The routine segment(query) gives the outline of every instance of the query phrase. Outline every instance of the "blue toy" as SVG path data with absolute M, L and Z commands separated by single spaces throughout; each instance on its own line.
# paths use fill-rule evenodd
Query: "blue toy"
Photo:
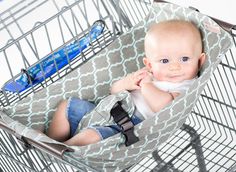
M 80 54 L 83 50 L 87 48 L 91 42 L 95 40 L 98 36 L 102 34 L 105 26 L 105 22 L 101 20 L 97 20 L 92 26 L 89 33 L 84 37 L 79 40 L 77 40 L 65 47 L 52 54 L 45 58 L 42 62 L 30 67 L 26 70 L 22 68 L 21 73 L 22 73 L 16 81 L 11 81 L 13 80 L 8 81 L 3 87 L 2 90 L 4 90 L 12 92 L 17 92 L 19 93 L 36 84 L 40 83 L 47 78 L 51 76 L 58 70 L 62 68 L 68 64 L 68 59 L 69 57 L 69 61 L 73 60 L 76 56 Z M 56 69 L 55 63 L 58 65 Z

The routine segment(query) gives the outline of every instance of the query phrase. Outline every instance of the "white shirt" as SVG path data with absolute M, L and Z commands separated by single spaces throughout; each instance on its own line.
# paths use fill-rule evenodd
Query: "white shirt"
M 195 77 L 194 79 L 190 80 L 186 80 L 182 82 L 178 83 L 169 82 L 163 81 L 153 81 L 153 84 L 158 88 L 163 91 L 170 92 L 177 92 L 182 93 L 186 91 L 193 83 L 196 79 Z M 142 114 L 145 119 L 152 117 L 155 113 L 152 111 L 142 95 L 140 90 L 135 90 L 131 92 L 131 96 L 134 103 L 138 111 Z

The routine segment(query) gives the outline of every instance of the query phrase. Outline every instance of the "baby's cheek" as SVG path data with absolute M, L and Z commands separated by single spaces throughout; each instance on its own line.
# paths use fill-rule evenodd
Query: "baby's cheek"
M 154 78 L 158 80 L 162 80 L 163 76 L 163 74 L 159 72 L 157 73 L 158 72 L 154 72 L 153 75 Z
M 190 68 L 189 67 L 187 71 L 186 69 L 186 74 L 190 77 L 188 78 L 192 78 L 196 76 L 198 72 L 198 68 L 194 67 Z

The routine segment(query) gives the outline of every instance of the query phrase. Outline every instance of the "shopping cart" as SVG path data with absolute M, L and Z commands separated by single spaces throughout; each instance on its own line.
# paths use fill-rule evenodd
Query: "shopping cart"
M 13 92 L 2 89 L 0 95 L 1 107 L 8 106 L 51 85 L 84 64 L 110 44 L 121 34 L 131 28 L 147 15 L 152 2 L 145 0 L 122 1 L 104 0 L 100 1 L 92 0 L 88 2 L 83 0 L 72 2 L 66 0 L 60 3 L 53 0 L 38 0 L 34 1 L 26 0 L 22 1 L 1 14 L 0 16 L 1 32 L 9 34 L 9 40 L 6 45 L 2 46 L 0 51 L 1 59 L 4 59 L 6 75 L 8 74 L 10 81 L 15 81 L 22 75 L 21 68 L 28 69 L 31 65 L 41 64 L 45 58 L 56 53 L 62 48 L 86 36 L 90 32 L 94 22 L 99 19 L 105 22 L 105 31 L 94 40 L 89 43 L 91 44 L 72 60 L 68 59 L 68 65 L 62 68 L 49 77 L 45 77 L 43 82 L 33 85 L 22 91 Z M 236 171 L 236 129 L 235 125 L 236 119 L 236 108 L 235 91 L 236 87 L 235 76 L 236 63 L 234 58 L 236 45 L 234 40 L 233 48 L 227 53 L 208 83 L 201 95 L 195 107 L 180 130 L 170 139 L 159 147 L 158 151 L 154 151 L 151 155 L 138 162 L 126 170 L 133 171 L 229 171 Z M 1 141 L 0 152 L 0 171 L 96 171 L 96 168 L 92 167 L 77 159 L 72 159 L 67 154 L 63 154 L 64 149 L 59 146 L 53 148 L 49 145 L 42 145 L 32 140 L 24 140 L 24 137 L 17 136 L 14 131 L 4 125 L 1 125 L 0 137 Z M 49 18 L 45 18 L 44 22 L 36 22 L 32 29 L 28 30 L 24 30 L 24 24 L 23 19 L 35 12 L 50 5 L 57 11 Z M 235 27 L 230 24 L 217 20 L 215 20 L 235 38 Z M 14 64 L 19 56 L 22 64 L 19 68 L 14 68 Z M 15 37 L 11 30 L 11 27 L 17 27 L 19 35 Z M 57 25 L 58 30 L 55 30 L 55 25 Z M 17 51 L 13 55 L 13 49 Z M 93 11 L 92 15 L 88 12 Z

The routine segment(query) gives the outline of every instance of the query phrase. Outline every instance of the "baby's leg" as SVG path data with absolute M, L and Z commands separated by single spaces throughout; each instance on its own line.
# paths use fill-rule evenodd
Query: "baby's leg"
M 66 116 L 66 110 L 68 101 L 67 100 L 63 100 L 58 106 L 58 107 L 54 115 L 51 123 L 49 127 L 47 135 L 51 138 L 58 141 L 62 142 L 68 139 L 70 134 L 70 125 L 68 120 Z
M 75 146 L 82 146 L 90 144 L 95 143 L 101 140 L 100 135 L 93 129 L 86 129 L 81 132 L 77 134 L 68 140 L 64 142 L 66 144 L 72 146 L 72 145 Z
M 94 104 L 88 101 L 77 98 L 72 97 L 67 101 L 65 100 L 60 103 L 55 113 L 51 123 L 49 127 L 48 134 L 48 136 L 58 141 L 64 142 L 74 135 L 76 132 L 76 130 L 80 121 L 83 117 L 85 115 L 95 108 Z
M 114 135 L 121 131 L 121 129 L 119 126 L 115 125 L 110 125 L 112 126 L 96 126 L 90 127 L 86 129 L 85 129 L 65 142 L 64 143 L 68 145 L 78 146 L 82 146 L 98 142 L 99 141 L 105 139 Z

